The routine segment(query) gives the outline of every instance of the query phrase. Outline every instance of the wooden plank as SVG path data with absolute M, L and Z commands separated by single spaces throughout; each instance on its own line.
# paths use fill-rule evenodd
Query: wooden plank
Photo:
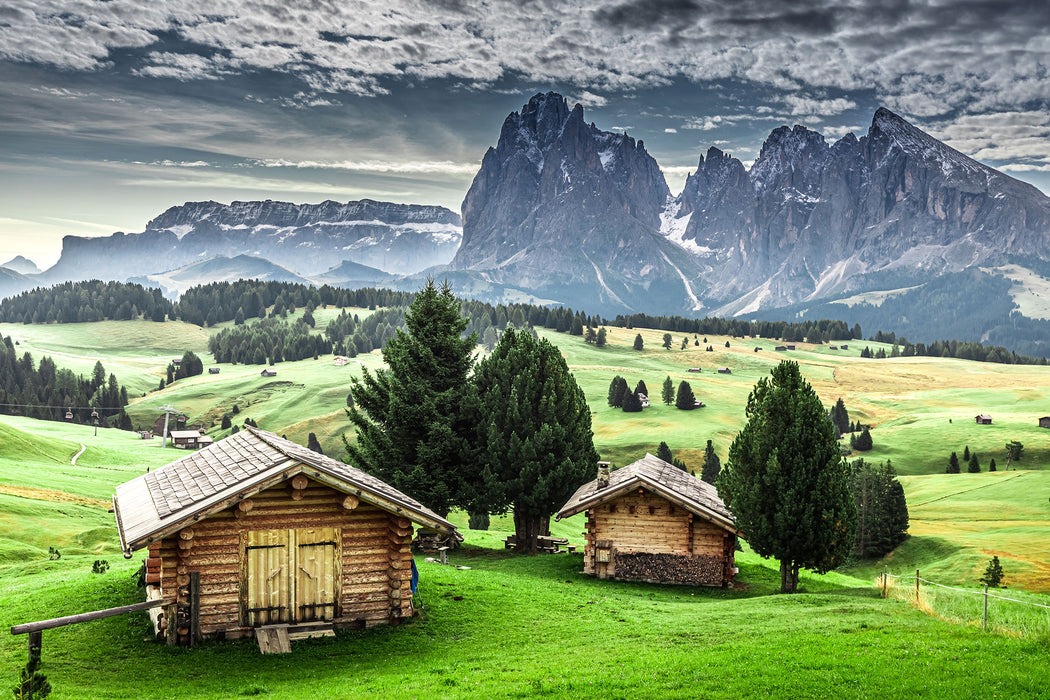
M 261 654 L 279 653 L 288 653 L 291 651 L 287 628 L 287 625 L 276 625 L 260 627 L 256 630 L 256 636 Z
M 16 635 L 29 633 L 104 618 L 127 613 L 141 611 L 169 604 L 173 601 L 169 599 L 157 599 L 143 602 L 68 616 L 11 626 L 11 634 Z

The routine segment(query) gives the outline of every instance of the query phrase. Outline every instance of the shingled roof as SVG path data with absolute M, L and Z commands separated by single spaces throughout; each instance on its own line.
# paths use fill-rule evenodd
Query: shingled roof
M 637 488 L 645 488 L 699 516 L 737 534 L 732 514 L 718 495 L 715 487 L 647 452 L 644 458 L 610 473 L 609 484 L 599 489 L 597 479 L 581 486 L 556 515 L 556 520 L 576 514 L 628 493 Z
M 362 500 L 399 514 L 418 524 L 450 534 L 456 531 L 452 524 L 418 502 L 364 471 L 257 428 L 247 427 L 241 431 L 164 466 L 117 486 L 113 502 L 122 549 L 127 557 L 134 551 L 193 522 L 229 506 L 231 502 L 245 498 L 302 473 L 343 492 L 355 494 Z

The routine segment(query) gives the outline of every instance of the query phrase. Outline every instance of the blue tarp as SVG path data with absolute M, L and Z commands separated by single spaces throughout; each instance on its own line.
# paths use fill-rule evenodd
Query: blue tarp
M 416 592 L 418 583 L 419 575 L 418 570 L 415 564 L 414 559 L 412 559 L 411 570 L 411 589 L 413 596 Z

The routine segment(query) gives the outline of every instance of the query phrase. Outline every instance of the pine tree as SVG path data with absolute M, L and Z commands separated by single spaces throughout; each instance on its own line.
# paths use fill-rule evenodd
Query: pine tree
M 673 382 L 669 374 L 665 379 L 662 386 L 662 399 L 666 406 L 674 403 L 675 391 Z
M 967 444 L 964 449 L 964 453 L 963 454 L 962 459 L 965 463 L 970 461 L 970 451 Z
M 640 333 L 636 335 L 633 346 L 634 350 L 639 351 L 643 350 L 644 346 L 644 342 Z
M 999 561 L 997 556 L 993 556 L 992 560 L 988 563 L 985 572 L 979 580 L 979 582 L 993 588 L 999 588 L 1004 587 L 1003 582 L 1005 577 L 1003 569 Z
M 21 671 L 18 684 L 13 689 L 14 697 L 18 700 L 26 699 L 43 700 L 51 693 L 52 688 L 45 675 L 38 670 L 40 663 L 40 647 L 31 647 L 28 661 Z
M 968 473 L 980 473 L 981 471 L 979 463 L 978 456 L 976 452 L 973 453 L 972 452 L 968 461 Z
M 621 409 L 625 412 L 643 412 L 643 406 L 637 393 L 627 391 L 623 397 Z
M 795 593 L 801 567 L 823 573 L 841 564 L 852 548 L 856 522 L 856 506 L 851 492 L 849 466 L 841 459 L 834 427 L 825 417 L 825 410 L 812 386 L 803 379 L 797 363 L 783 360 L 772 372 L 770 378 L 761 378 L 749 397 L 746 410 L 747 422 L 732 444 L 728 460 L 716 483 L 720 494 L 734 514 L 737 525 L 754 551 L 762 556 L 772 556 L 780 561 L 782 593 Z
M 634 390 L 635 394 L 642 394 L 648 396 L 649 392 L 645 383 L 644 380 L 639 380 Z
M 995 458 L 991 458 L 989 464 L 988 472 L 994 472 L 997 470 Z
M 665 333 L 663 336 L 663 342 L 662 344 L 665 349 L 670 350 L 672 345 L 673 339 L 671 333 Z
M 854 441 L 851 434 L 851 446 L 858 451 L 870 451 L 873 447 L 873 441 L 868 428 L 866 426 Z
M 607 330 L 603 327 L 598 330 L 597 336 L 595 342 L 596 347 L 601 348 L 605 347 L 607 343 Z
M 852 553 L 861 557 L 879 557 L 890 552 L 907 538 L 909 523 L 907 508 L 902 486 L 897 480 L 895 471 L 889 462 L 877 465 L 860 459 L 851 463 L 853 496 L 857 507 L 857 529 Z
M 655 456 L 664 461 L 670 463 L 673 461 L 673 456 L 671 450 L 665 441 L 661 441 L 657 449 Z
M 704 459 L 701 472 L 701 480 L 707 483 L 714 485 L 721 470 L 721 466 L 720 459 L 714 450 L 712 440 L 708 439 L 705 450 Z
M 590 344 L 594 344 L 597 339 L 597 335 L 595 329 L 588 325 L 585 331 L 584 338 L 585 342 Z
M 232 422 L 229 414 L 225 414 L 221 420 L 220 428 L 223 430 L 227 430 L 231 428 Z
M 308 449 L 320 454 L 324 454 L 324 452 L 315 433 L 311 432 L 308 436 L 308 443 L 307 445 Z
M 956 474 L 960 473 L 960 467 L 959 460 L 957 454 L 953 451 L 950 456 L 948 466 L 945 473 L 952 474 Z
M 583 393 L 570 372 L 559 350 L 546 339 L 536 340 L 526 333 L 507 330 L 493 354 L 478 363 L 472 382 L 476 395 L 473 419 L 480 471 L 475 481 L 475 502 L 468 510 L 502 513 L 513 507 L 517 548 L 536 553 L 536 536 L 549 530 L 549 518 L 591 474 L 599 457 L 593 445 L 590 410 Z
M 694 410 L 696 400 L 690 385 L 687 381 L 683 380 L 679 384 L 675 401 L 676 408 L 680 410 Z
M 459 313 L 460 305 L 447 281 L 438 288 L 430 278 L 405 313 L 405 330 L 398 329 L 381 351 L 388 368 L 350 380 L 356 405 L 345 410 L 358 435 L 355 443 L 343 438 L 350 462 L 405 492 L 444 517 L 453 506 L 466 506 L 475 479 L 470 470 L 469 437 L 475 428 L 463 407 L 477 334 L 461 337 L 468 323 Z
M 618 375 L 613 378 L 610 385 L 607 402 L 610 407 L 622 407 L 624 398 L 629 391 L 627 383 L 624 378 Z

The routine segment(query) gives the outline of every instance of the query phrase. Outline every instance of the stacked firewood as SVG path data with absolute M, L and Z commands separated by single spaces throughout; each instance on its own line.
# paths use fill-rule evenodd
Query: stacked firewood
M 720 585 L 722 583 L 723 563 L 720 557 L 709 555 L 677 555 L 662 553 L 616 553 L 615 558 L 615 577 L 621 579 L 690 584 Z

